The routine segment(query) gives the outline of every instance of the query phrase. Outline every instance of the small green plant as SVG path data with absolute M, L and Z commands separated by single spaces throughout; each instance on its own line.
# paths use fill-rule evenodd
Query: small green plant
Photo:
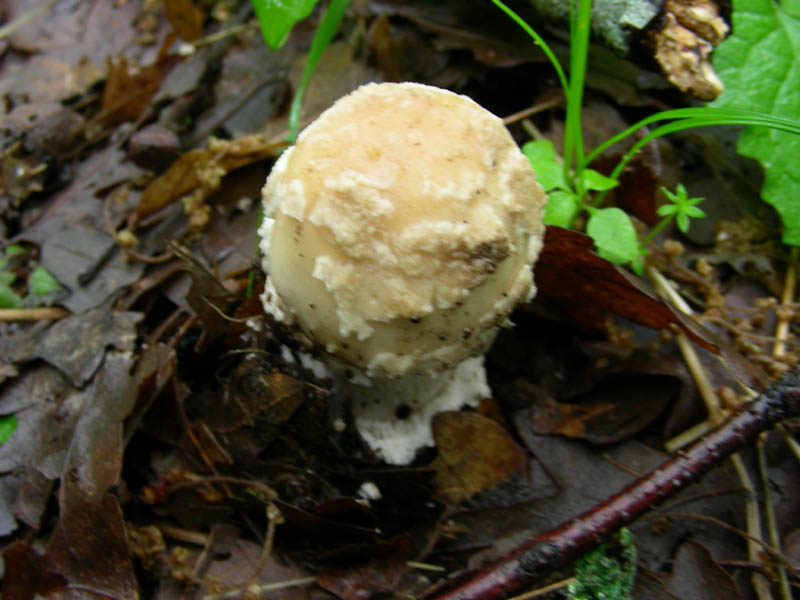
M 664 187 L 660 188 L 671 203 L 658 207 L 657 214 L 663 218 L 648 234 L 644 239 L 645 242 L 649 242 L 668 224 L 674 219 L 679 230 L 685 234 L 689 228 L 689 219 L 694 218 L 702 218 L 706 216 L 705 212 L 696 206 L 704 199 L 700 198 L 689 198 L 686 189 L 682 184 L 678 184 L 675 193 L 671 192 Z
M 542 49 L 554 68 L 563 88 L 566 100 L 566 114 L 563 159 L 558 158 L 550 145 L 540 140 L 528 143 L 523 148 L 550 198 L 545 221 L 549 224 L 571 228 L 580 214 L 586 212 L 586 233 L 592 237 L 600 256 L 619 264 L 629 265 L 637 272 L 641 271 L 643 250 L 628 215 L 617 208 L 601 208 L 606 192 L 616 186 L 623 171 L 635 154 L 653 139 L 682 130 L 715 125 L 742 125 L 766 127 L 775 131 L 800 134 L 800 121 L 782 116 L 738 108 L 704 107 L 678 109 L 660 112 L 643 119 L 600 145 L 589 153 L 584 153 L 580 114 L 588 56 L 591 0 L 579 0 L 571 7 L 570 30 L 570 74 L 568 79 L 555 56 L 544 40 L 520 17 L 500 0 L 490 0 L 519 25 Z M 659 123 L 656 127 L 635 142 L 607 177 L 589 169 L 589 165 L 606 149 L 638 131 L 645 126 Z M 686 198 L 685 189 L 681 197 L 680 187 L 676 194 L 666 194 L 671 203 L 661 215 L 670 219 L 657 224 L 658 232 L 674 217 L 679 227 L 703 212 L 694 205 L 682 204 Z M 800 242 L 800 209 L 796 209 L 798 236 Z M 753 2 L 772 0 L 747 0 Z
M 575 574 L 576 581 L 568 586 L 567 597 L 571 600 L 626 600 L 631 597 L 636 571 L 637 550 L 633 542 L 633 537 L 628 529 L 624 528 L 619 532 L 620 554 L 619 559 L 608 556 L 606 546 L 601 546 L 584 556 L 577 562 Z
M 36 266 L 29 274 L 27 280 L 27 292 L 23 297 L 12 287 L 17 279 L 17 275 L 12 269 L 12 263 L 23 258 L 25 251 L 23 247 L 16 245 L 12 245 L 5 248 L 0 258 L 0 309 L 19 308 L 28 305 L 40 304 L 46 297 L 55 294 L 61 287 L 57 280 L 42 266 Z

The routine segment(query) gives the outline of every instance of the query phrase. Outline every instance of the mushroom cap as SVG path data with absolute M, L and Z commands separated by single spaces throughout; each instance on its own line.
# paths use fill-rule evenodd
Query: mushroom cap
M 485 350 L 514 306 L 535 294 L 531 270 L 542 246 L 542 215 L 546 198 L 526 157 L 519 150 L 501 120 L 465 96 L 417 83 L 367 84 L 339 100 L 301 133 L 296 144 L 281 155 L 263 187 L 264 220 L 259 231 L 268 279 L 262 299 L 266 309 L 282 321 L 296 323 L 306 338 L 345 362 L 376 374 L 393 376 L 444 369 Z

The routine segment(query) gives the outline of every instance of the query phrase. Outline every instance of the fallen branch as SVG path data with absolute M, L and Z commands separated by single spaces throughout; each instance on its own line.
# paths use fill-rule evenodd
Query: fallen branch
M 423 595 L 422 600 L 501 600 L 521 591 L 556 569 L 574 560 L 600 544 L 604 539 L 702 476 L 727 457 L 781 420 L 800 415 L 800 369 L 783 377 L 741 411 L 724 422 L 686 449 L 680 450 L 651 472 L 639 478 L 621 491 L 588 511 L 550 531 L 527 540 L 509 554 L 475 572 L 460 572 L 442 581 Z

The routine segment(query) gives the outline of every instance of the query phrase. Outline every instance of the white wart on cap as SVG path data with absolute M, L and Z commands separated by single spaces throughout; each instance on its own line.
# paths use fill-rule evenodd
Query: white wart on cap
M 338 101 L 302 132 L 296 145 L 284 152 L 272 170 L 263 191 L 265 219 L 259 232 L 268 280 L 262 299 L 267 310 L 280 320 L 295 325 L 307 341 L 370 378 L 388 380 L 416 377 L 414 397 L 398 392 L 389 411 L 394 419 L 397 405 L 410 406 L 412 421 L 419 406 L 420 377 L 449 378 L 462 361 L 483 353 L 515 305 L 535 294 L 531 270 L 543 242 L 542 214 L 546 199 L 530 166 L 499 119 L 465 96 L 415 83 L 368 84 Z M 458 393 L 458 405 L 474 403 L 489 391 L 481 374 L 482 384 Z

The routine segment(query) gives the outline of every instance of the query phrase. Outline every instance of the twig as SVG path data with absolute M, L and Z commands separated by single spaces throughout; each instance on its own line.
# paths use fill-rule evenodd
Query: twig
M 160 524 L 157 526 L 163 535 L 179 541 L 200 546 L 206 546 L 210 539 L 209 535 L 196 531 L 188 530 L 165 524 Z
M 789 447 L 793 454 L 794 454 L 798 461 L 800 461 L 800 444 L 794 438 L 789 430 L 782 424 L 778 424 L 776 427 L 777 431 L 781 434 L 785 442 Z
M 758 465 L 762 488 L 763 488 L 765 517 L 767 527 L 769 534 L 770 542 L 774 549 L 780 552 L 781 546 L 776 517 L 772 503 L 772 497 L 767 472 L 766 454 L 764 449 L 764 445 L 767 435 L 763 433 L 758 437 L 757 449 Z M 777 563 L 776 568 L 778 578 L 778 582 L 782 600 L 792 600 L 792 595 L 785 566 Z
M 800 370 L 787 375 L 743 409 L 686 449 L 679 452 L 656 468 L 592 509 L 546 533 L 530 538 L 506 556 L 479 571 L 458 574 L 438 584 L 422 597 L 426 600 L 497 600 L 505 598 L 526 588 L 548 573 L 572 561 L 599 544 L 603 539 L 647 512 L 653 506 L 670 497 L 703 475 L 727 457 L 782 419 L 800 415 Z
M 784 286 L 781 302 L 781 307 L 785 307 L 793 302 L 796 279 L 796 264 L 798 257 L 798 246 L 792 246 L 790 253 L 790 258 L 785 275 Z M 775 332 L 775 336 L 777 341 L 773 349 L 772 356 L 777 359 L 781 358 L 785 355 L 786 349 L 786 345 L 785 340 L 787 339 L 789 332 L 790 319 L 785 314 L 786 311 L 776 310 L 778 321 Z
M 44 307 L 42 308 L 1 309 L 0 310 L 0 321 L 23 321 L 46 320 L 57 320 L 69 316 L 71 313 L 65 309 L 58 307 Z
M 755 489 L 744 462 L 738 452 L 730 456 L 732 462 L 743 487 L 746 491 L 745 506 L 746 527 L 748 534 L 747 548 L 749 561 L 755 562 L 760 559 L 760 552 L 763 542 L 760 513 Z M 760 572 L 752 572 L 751 581 L 759 600 L 772 600 L 769 583 Z
M 529 118 L 529 117 L 549 109 L 562 105 L 564 102 L 564 98 L 561 94 L 551 99 L 531 106 L 518 112 L 503 118 L 503 123 L 507 126 L 521 120 Z
M 510 598 L 509 600 L 528 600 L 532 598 L 537 598 L 566 587 L 578 581 L 574 576 L 566 579 L 559 581 L 553 583 Z
M 203 596 L 203 600 L 224 600 L 244 596 L 255 598 L 261 597 L 264 593 L 283 589 L 291 587 L 312 585 L 317 583 L 316 577 L 304 577 L 296 579 L 260 585 L 253 585 L 249 587 L 237 589 L 218 594 L 211 594 Z
M 686 335 L 682 330 L 675 333 L 676 341 L 699 392 L 706 406 L 710 421 L 714 424 L 720 423 L 724 415 L 720 405 L 719 399 L 713 389 L 705 371 L 702 366 L 694 348 Z M 647 274 L 660 294 L 665 297 L 682 313 L 688 315 L 693 314 L 691 309 L 658 270 L 650 265 L 647 269 Z
M 22 15 L 10 23 L 0 28 L 0 40 L 10 35 L 20 28 L 55 6 L 61 0 L 48 0 L 48 1 Z

